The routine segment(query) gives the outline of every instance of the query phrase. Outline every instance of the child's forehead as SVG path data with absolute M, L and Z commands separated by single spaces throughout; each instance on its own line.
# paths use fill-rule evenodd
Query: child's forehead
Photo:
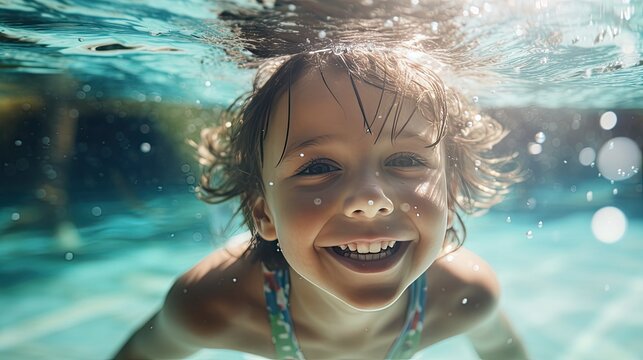
M 278 98 L 273 107 L 265 145 L 270 149 L 286 149 L 301 143 L 319 138 L 332 138 L 353 141 L 359 138 L 366 139 L 371 143 L 380 142 L 393 143 L 392 139 L 422 141 L 427 146 L 435 141 L 435 122 L 427 118 L 422 111 L 418 111 L 418 105 L 416 99 L 403 97 L 403 91 L 396 93 L 367 83 L 356 78 L 351 78 L 345 70 L 335 68 L 325 69 L 313 68 L 295 80 Z

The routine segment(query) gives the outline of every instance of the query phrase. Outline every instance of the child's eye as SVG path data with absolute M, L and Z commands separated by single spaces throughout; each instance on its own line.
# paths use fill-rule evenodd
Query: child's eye
M 330 161 L 325 159 L 314 159 L 301 167 L 301 168 L 297 170 L 297 175 L 306 176 L 311 176 L 325 174 L 341 170 L 338 167 L 330 163 Z
M 415 154 L 411 153 L 399 153 L 390 157 L 386 160 L 385 165 L 389 166 L 398 167 L 427 167 L 427 162 L 423 158 Z

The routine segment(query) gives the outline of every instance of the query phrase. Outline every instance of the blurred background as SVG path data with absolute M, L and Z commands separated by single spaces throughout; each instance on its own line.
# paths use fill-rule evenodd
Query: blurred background
M 438 38 L 458 29 L 460 40 L 481 60 L 478 68 L 493 77 L 463 80 L 468 98 L 512 130 L 498 151 L 517 153 L 529 176 L 505 201 L 483 216 L 465 218 L 469 234 L 466 245 L 482 255 L 496 269 L 504 289 L 503 303 L 534 359 L 640 359 L 643 355 L 640 334 L 643 329 L 643 314 L 637 308 L 643 296 L 643 189 L 640 169 L 643 138 L 642 4 L 632 1 L 355 1 L 348 5 L 335 1 L 153 1 L 13 0 L 0 3 L 0 304 L 5 310 L 0 318 L 0 357 L 8 359 L 108 359 L 134 329 L 158 309 L 173 279 L 241 229 L 237 218 L 229 221 L 235 204 L 211 206 L 197 200 L 194 193 L 200 172 L 190 140 L 198 141 L 200 130 L 215 123 L 219 113 L 251 87 L 252 62 L 270 54 L 293 52 L 301 44 L 335 45 L 356 17 L 374 25 L 380 34 L 406 28 Z M 417 358 L 476 359 L 465 338 L 456 337 L 420 353 Z M 258 30 L 284 34 L 271 42 L 239 41 L 239 35 L 256 34 Z M 193 358 L 251 358 L 243 354 L 209 350 Z

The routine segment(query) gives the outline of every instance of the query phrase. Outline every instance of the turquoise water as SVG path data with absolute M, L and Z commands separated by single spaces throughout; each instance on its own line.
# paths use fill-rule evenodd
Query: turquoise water
M 187 139 L 196 140 L 217 112 L 250 86 L 253 70 L 236 66 L 252 57 L 218 14 L 226 10 L 261 11 L 254 1 L 215 2 L 201 1 L 91 1 L 18 0 L 0 3 L 0 307 L 0 359 L 105 359 L 114 353 L 131 332 L 159 307 L 172 280 L 241 229 L 226 226 L 232 206 L 208 206 L 193 197 L 198 168 Z M 452 18 L 426 18 L 427 30 L 439 34 L 448 23 L 458 23 L 463 39 L 480 59 L 495 58 L 472 69 L 489 75 L 485 78 L 463 78 L 469 96 L 513 131 L 500 148 L 520 152 L 520 159 L 530 172 L 528 180 L 517 187 L 507 201 L 483 216 L 466 218 L 469 234 L 466 245 L 483 256 L 496 269 L 503 288 L 502 304 L 534 359 L 643 359 L 643 314 L 638 307 L 643 295 L 643 194 L 640 169 L 643 138 L 643 74 L 640 57 L 643 53 L 641 3 L 633 1 L 548 1 L 482 2 L 372 1 L 373 19 L 385 29 L 398 26 L 434 5 Z M 271 26 L 326 44 L 340 38 L 339 27 L 326 17 L 308 26 L 305 3 L 294 1 L 267 7 L 264 14 L 279 14 Z M 475 359 L 475 353 L 464 337 L 454 337 L 417 355 L 427 359 Z M 194 358 L 242 358 L 246 355 L 211 350 L 196 354 Z

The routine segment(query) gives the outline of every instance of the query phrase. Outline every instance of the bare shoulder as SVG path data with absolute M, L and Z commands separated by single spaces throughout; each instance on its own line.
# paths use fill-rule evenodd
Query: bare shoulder
M 264 309 L 260 265 L 242 257 L 248 242 L 227 245 L 213 252 L 184 274 L 178 278 L 168 293 L 162 311 L 174 324 L 185 332 L 186 338 L 199 347 L 234 347 L 230 340 L 241 334 L 247 335 L 258 329 L 253 329 L 253 322 L 242 320 L 255 317 Z
M 468 249 L 461 247 L 456 251 L 438 259 L 429 269 L 426 274 L 429 286 L 427 302 L 426 320 L 429 328 L 434 328 L 431 332 L 429 342 L 433 343 L 454 335 L 466 332 L 478 325 L 496 310 L 500 295 L 500 287 L 495 273 L 489 264 L 480 257 Z

